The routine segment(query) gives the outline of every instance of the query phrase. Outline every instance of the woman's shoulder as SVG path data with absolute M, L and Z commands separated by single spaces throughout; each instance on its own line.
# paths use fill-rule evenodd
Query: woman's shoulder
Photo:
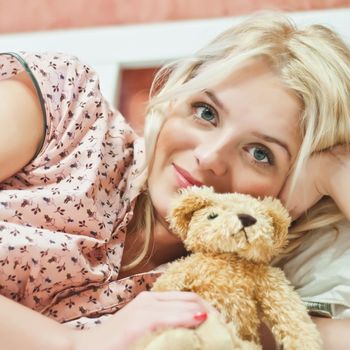
M 91 68 L 74 56 L 65 54 L 47 53 L 28 53 L 22 52 L 18 54 L 8 53 L 0 55 L 0 75 L 15 79 L 25 72 L 35 88 L 38 99 L 41 103 L 42 116 L 45 124 L 45 134 L 41 145 L 32 161 L 28 163 L 25 170 L 31 170 L 35 168 L 55 166 L 64 158 L 78 154 L 91 154 L 91 149 L 100 145 L 97 151 L 105 162 L 104 148 L 113 147 L 112 153 L 124 154 L 127 150 L 129 144 L 132 144 L 135 138 L 135 134 L 121 115 L 106 100 L 101 93 L 98 76 Z M 112 138 L 113 142 L 108 140 Z
M 60 92 L 59 87 L 67 89 L 77 88 L 85 82 L 89 80 L 94 81 L 99 81 L 95 71 L 76 56 L 70 54 L 62 53 L 43 52 L 39 53 L 29 52 L 6 52 L 0 54 L 0 80 L 14 77 L 23 71 L 27 72 L 36 88 L 43 93 L 43 100 L 47 97 L 52 100 L 52 96 Z
M 34 159 L 53 139 L 58 141 L 65 132 L 72 134 L 72 130 L 68 130 L 71 123 L 71 128 L 75 127 L 75 123 L 79 123 L 79 128 L 83 130 L 84 126 L 89 127 L 95 117 L 97 119 L 97 114 L 92 112 L 99 108 L 102 98 L 99 87 L 99 81 L 95 72 L 76 57 L 72 55 L 59 53 L 51 53 L 10 52 L 0 54 L 0 80 L 6 83 L 13 81 L 22 82 L 26 79 L 26 84 L 29 89 L 33 90 L 38 105 L 40 105 L 40 117 L 44 124 L 45 134 L 33 158 Z M 76 130 L 74 134 L 79 134 Z
M 57 69 L 64 71 L 73 68 L 81 67 L 91 69 L 77 57 L 67 53 L 45 52 L 29 52 L 19 51 L 17 52 L 0 52 L 0 65 L 1 79 L 7 78 L 17 74 L 22 70 L 30 71 L 34 72 L 38 72 L 44 76 L 49 76 L 49 72 L 47 72 L 50 68 Z
M 76 64 L 84 64 L 79 57 L 69 53 L 55 52 L 44 51 L 42 52 L 16 51 L 11 51 L 7 52 L 0 52 L 0 58 L 2 61 L 2 63 L 7 62 L 11 64 L 17 61 L 24 65 L 29 65 L 34 61 L 39 67 L 48 65 L 51 66 L 56 66 L 61 63 L 64 65 L 68 66 Z
M 0 81 L 0 98 L 2 102 L 0 106 L 0 181 L 4 180 L 19 170 L 29 162 L 35 155 L 41 146 L 44 136 L 44 125 L 39 102 L 38 102 L 35 90 L 28 76 L 23 72 L 16 74 L 13 78 Z

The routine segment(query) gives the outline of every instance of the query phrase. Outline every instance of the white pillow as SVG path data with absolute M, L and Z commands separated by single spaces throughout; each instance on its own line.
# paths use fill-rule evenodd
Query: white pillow
M 325 227 L 309 234 L 309 235 L 298 249 L 292 255 L 284 265 L 283 268 L 288 278 L 295 287 L 296 290 L 304 301 L 327 303 L 331 303 L 332 314 L 335 319 L 350 318 L 350 223 L 345 220 L 337 224 L 338 231 L 331 227 Z

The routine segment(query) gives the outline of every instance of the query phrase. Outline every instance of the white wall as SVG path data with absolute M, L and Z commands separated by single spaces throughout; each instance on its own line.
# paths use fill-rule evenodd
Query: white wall
M 120 69 L 126 67 L 147 67 L 158 66 L 170 60 L 185 56 L 198 49 L 220 32 L 243 19 L 244 17 L 225 18 L 187 21 L 165 22 L 157 24 L 130 25 L 44 32 L 0 35 L 0 43 L 1 51 L 58 51 L 77 55 L 80 59 L 94 67 L 100 75 L 102 91 L 110 101 L 114 101 L 118 90 Z M 318 23 L 328 25 L 339 33 L 350 43 L 350 8 L 290 13 L 290 17 L 298 24 Z

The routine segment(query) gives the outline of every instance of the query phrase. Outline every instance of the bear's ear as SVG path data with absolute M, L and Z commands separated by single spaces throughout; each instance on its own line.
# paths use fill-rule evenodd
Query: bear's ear
M 187 233 L 189 224 L 194 213 L 198 210 L 207 206 L 214 204 L 214 196 L 213 198 L 214 190 L 210 187 L 198 187 L 194 186 L 181 190 L 180 194 L 172 201 L 169 213 L 167 219 L 170 224 L 170 229 L 174 231 L 174 233 L 178 234 L 183 241 L 186 237 Z
M 267 197 L 262 200 L 262 202 L 266 208 L 269 215 L 272 218 L 274 230 L 274 244 L 275 254 L 279 253 L 279 251 L 285 247 L 287 243 L 288 235 L 288 229 L 291 223 L 291 218 L 287 210 L 277 198 Z

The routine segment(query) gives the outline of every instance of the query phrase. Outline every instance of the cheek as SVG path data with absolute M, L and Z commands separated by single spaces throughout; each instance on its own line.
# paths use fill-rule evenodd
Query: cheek
M 155 159 L 163 158 L 167 158 L 172 153 L 180 150 L 191 149 L 195 146 L 195 139 L 192 132 L 186 125 L 184 118 L 176 117 L 170 117 L 165 123 L 159 134 L 155 152 Z
M 262 176 L 255 173 L 249 173 L 248 171 L 244 171 L 237 175 L 234 187 L 234 191 L 249 194 L 255 197 L 259 197 L 270 196 L 277 197 L 285 181 L 285 175 L 266 176 Z

